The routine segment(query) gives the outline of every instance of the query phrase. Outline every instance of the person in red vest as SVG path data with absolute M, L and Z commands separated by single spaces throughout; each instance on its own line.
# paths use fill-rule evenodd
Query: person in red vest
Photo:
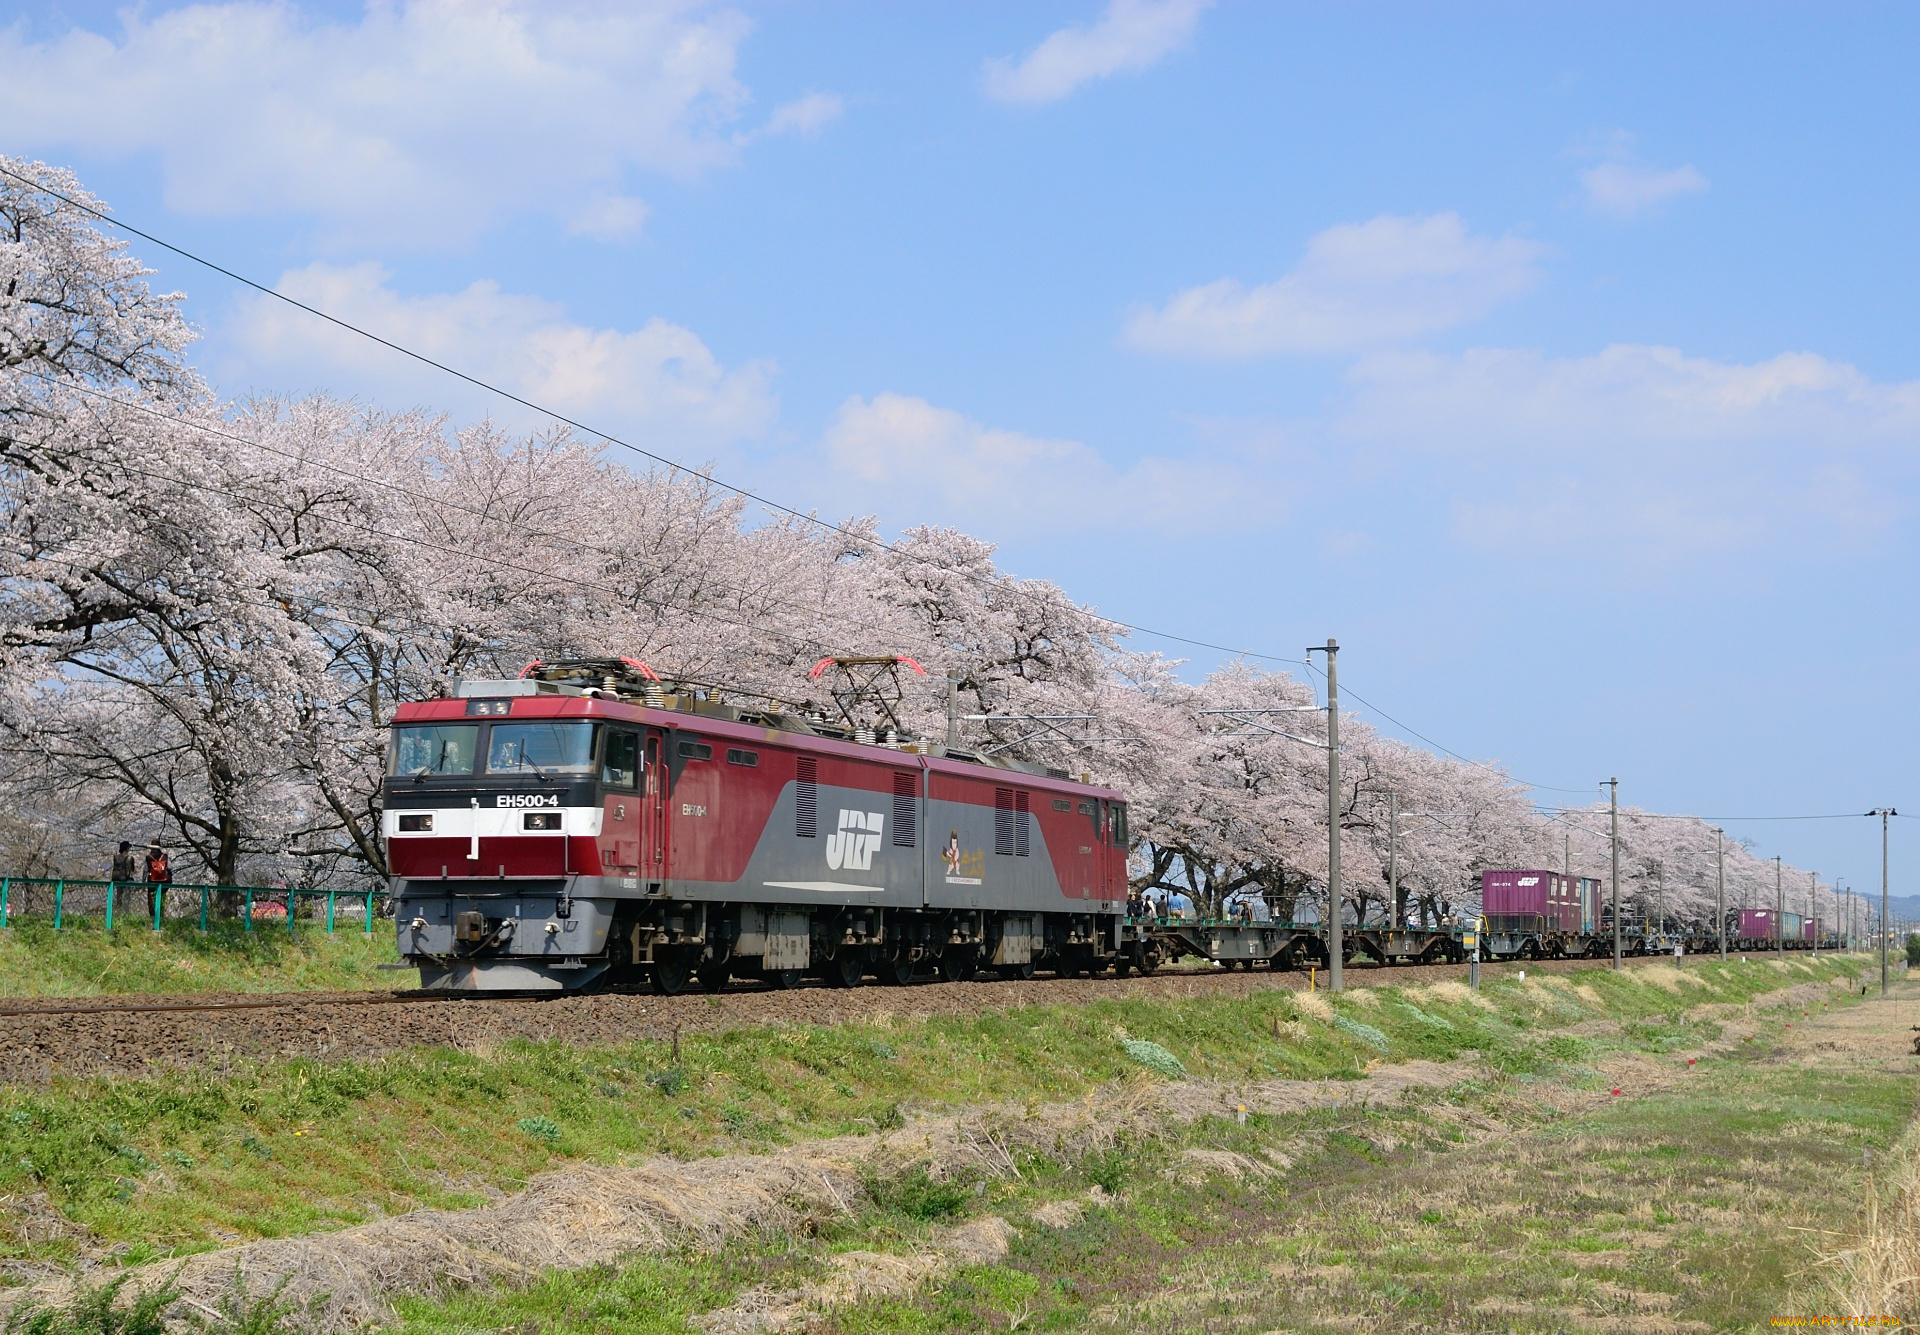
M 165 887 L 171 883 L 171 870 L 167 855 L 157 843 L 150 846 L 145 858 L 145 880 L 149 888 L 147 910 L 149 917 L 157 922 L 164 903 Z

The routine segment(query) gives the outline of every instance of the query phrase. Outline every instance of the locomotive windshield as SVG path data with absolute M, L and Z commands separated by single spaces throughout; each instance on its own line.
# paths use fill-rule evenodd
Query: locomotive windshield
M 391 773 L 409 775 L 432 774 L 457 775 L 472 774 L 475 764 L 479 726 L 470 724 L 406 726 L 396 728 Z
M 487 753 L 487 770 L 492 773 L 540 772 L 562 774 L 585 774 L 591 772 L 593 759 L 594 725 L 586 722 L 524 722 L 492 724 Z

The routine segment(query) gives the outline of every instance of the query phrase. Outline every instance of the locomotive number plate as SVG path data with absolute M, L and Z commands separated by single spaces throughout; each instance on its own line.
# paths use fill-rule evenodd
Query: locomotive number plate
M 496 796 L 495 805 L 500 808 L 560 807 L 560 794 L 502 794 Z

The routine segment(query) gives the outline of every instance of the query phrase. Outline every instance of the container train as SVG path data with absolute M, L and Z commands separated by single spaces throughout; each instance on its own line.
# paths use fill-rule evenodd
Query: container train
M 594 659 L 531 664 L 519 678 L 457 681 L 447 696 L 401 705 L 392 724 L 383 818 L 399 953 L 429 991 L 538 993 L 645 984 L 666 995 L 743 976 L 787 989 L 811 974 L 838 986 L 944 978 L 1149 971 L 1168 959 L 1195 955 L 1232 967 L 1304 967 L 1329 961 L 1324 924 L 1148 919 L 1129 911 L 1127 806 L 1123 793 L 1062 772 L 904 735 L 884 691 L 835 692 L 837 719 L 820 707 L 729 695 L 715 687 L 664 680 L 639 661 Z M 1494 958 L 1608 953 L 1612 924 L 1600 922 L 1597 883 L 1538 872 L 1487 872 L 1485 921 L 1430 928 L 1348 925 L 1342 958 L 1423 963 L 1464 962 L 1473 925 Z M 871 684 L 908 659 L 822 660 Z
M 1481 872 L 1482 934 L 1485 952 L 1495 958 L 1598 957 L 1611 955 L 1614 939 L 1612 914 L 1602 881 L 1542 869 L 1490 870 Z M 1734 909 L 1725 914 L 1725 948 L 1741 952 L 1839 950 L 1846 942 L 1815 918 L 1765 909 Z M 1622 915 L 1621 947 L 1624 954 L 1705 953 L 1719 949 L 1720 933 L 1710 914 L 1705 920 L 1645 919 L 1633 921 Z

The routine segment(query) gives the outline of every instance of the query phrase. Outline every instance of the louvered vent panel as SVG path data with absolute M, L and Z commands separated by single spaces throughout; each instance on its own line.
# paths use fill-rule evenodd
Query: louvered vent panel
M 810 757 L 798 757 L 797 762 L 797 776 L 795 806 L 796 836 L 803 838 L 814 838 L 817 834 L 817 759 Z
M 1016 807 L 1014 818 L 1014 832 L 1015 854 L 1020 857 L 1029 857 L 1029 824 L 1030 820 L 1029 805 L 1029 794 L 1023 790 L 1015 793 Z
M 997 855 L 1012 856 L 1015 850 L 1013 790 L 1006 788 L 995 788 L 995 851 Z
M 893 822 L 892 843 L 898 847 L 915 847 L 917 839 L 917 775 L 913 773 L 894 772 L 893 777 Z

